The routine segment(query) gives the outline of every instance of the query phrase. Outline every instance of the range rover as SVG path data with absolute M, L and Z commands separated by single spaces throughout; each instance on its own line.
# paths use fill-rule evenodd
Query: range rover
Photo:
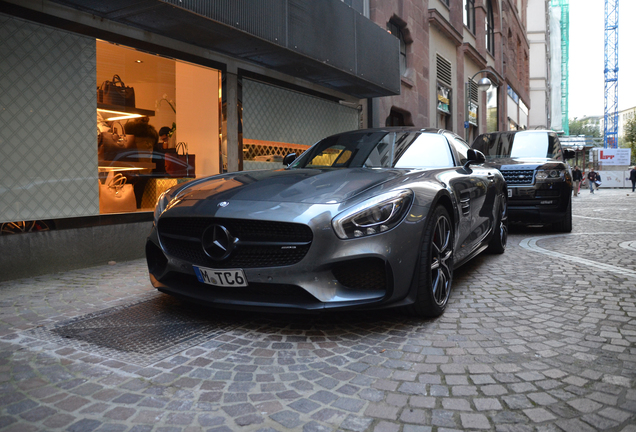
M 488 133 L 478 136 L 472 144 L 472 148 L 480 151 L 486 156 L 486 165 L 499 169 L 506 181 L 508 193 L 508 218 L 510 223 L 549 225 L 555 230 L 561 232 L 570 232 L 572 228 L 572 211 L 571 207 L 572 183 L 571 169 L 566 160 L 574 156 L 572 151 L 563 149 L 555 132 L 547 130 L 532 130 Z

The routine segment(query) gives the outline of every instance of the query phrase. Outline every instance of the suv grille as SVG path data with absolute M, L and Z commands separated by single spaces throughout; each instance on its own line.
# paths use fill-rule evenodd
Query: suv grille
M 292 223 L 235 219 L 207 218 L 161 218 L 157 228 L 161 243 L 168 254 L 176 258 L 191 262 L 193 264 L 215 268 L 254 268 L 292 265 L 303 259 L 310 247 L 313 237 L 311 229 L 305 225 Z M 201 240 L 205 230 L 212 225 L 219 225 L 225 227 L 230 234 L 238 239 L 233 250 L 226 259 L 219 260 L 212 259 L 205 253 Z
M 534 174 L 534 170 L 500 170 L 505 180 L 508 185 L 529 185 L 533 184 Z

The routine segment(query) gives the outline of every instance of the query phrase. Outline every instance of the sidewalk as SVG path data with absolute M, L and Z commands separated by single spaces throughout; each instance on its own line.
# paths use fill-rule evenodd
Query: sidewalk
M 0 283 L 0 431 L 67 431 L 71 432 L 328 431 L 421 432 L 467 430 L 586 432 L 595 430 L 636 432 L 636 195 L 625 189 L 602 189 L 593 195 L 586 191 L 573 201 L 574 227 L 572 234 L 558 234 L 539 228 L 513 229 L 504 255 L 482 255 L 456 271 L 449 309 L 437 320 L 417 320 L 392 311 L 303 316 L 221 312 L 185 304 L 155 291 L 149 283 L 144 259 Z

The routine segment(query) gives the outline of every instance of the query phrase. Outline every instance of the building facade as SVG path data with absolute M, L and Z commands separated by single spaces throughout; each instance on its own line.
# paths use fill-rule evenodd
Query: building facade
M 0 80 L 0 146 L 3 156 L 0 166 L 0 249 L 13 252 L 0 254 L 0 276 L 5 279 L 142 257 L 156 199 L 165 188 L 186 180 L 229 171 L 282 167 L 282 156 L 288 152 L 300 152 L 325 135 L 366 126 L 367 118 L 365 99 L 400 93 L 399 50 L 397 39 L 364 16 L 365 3 L 358 0 L 281 0 L 247 1 L 150 0 L 145 2 L 62 0 L 0 0 L 0 53 L 3 59 Z
M 524 129 L 529 127 L 528 118 L 530 104 L 529 65 L 529 45 L 526 22 L 527 0 L 437 0 L 403 1 L 369 0 L 369 18 L 392 33 L 400 40 L 401 90 L 399 95 L 373 99 L 371 103 L 372 126 L 399 125 L 412 125 L 420 127 L 439 127 L 454 131 L 471 142 L 478 134 L 488 131 Z M 476 83 L 485 76 L 494 84 L 486 91 L 480 91 Z
M 164 189 L 183 181 L 223 172 L 282 167 L 282 157 L 289 152 L 300 153 L 322 137 L 345 130 L 381 126 L 408 125 L 446 128 L 471 141 L 481 132 L 528 128 L 529 90 L 529 47 L 526 24 L 527 0 L 227 0 L 204 2 L 197 0 L 148 0 L 143 2 L 63 0 L 0 0 L 0 53 L 3 59 L 0 83 L 0 144 L 4 157 L 0 163 L 0 248 L 16 252 L 0 255 L 0 274 L 4 279 L 142 257 L 156 199 Z M 487 77 L 493 84 L 484 91 L 476 83 Z

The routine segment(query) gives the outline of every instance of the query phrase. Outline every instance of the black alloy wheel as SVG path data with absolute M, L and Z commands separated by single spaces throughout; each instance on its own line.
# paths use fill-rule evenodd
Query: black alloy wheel
M 452 285 L 454 252 L 453 247 L 454 239 L 453 226 L 447 211 L 443 206 L 438 206 L 431 216 L 425 228 L 420 255 L 418 289 L 415 303 L 409 309 L 411 313 L 421 317 L 437 317 L 442 315 L 447 305 Z
M 493 236 L 489 242 L 487 252 L 494 254 L 500 254 L 504 253 L 507 245 L 508 229 L 507 200 L 505 196 L 501 198 L 497 218 L 493 227 L 494 232 Z

